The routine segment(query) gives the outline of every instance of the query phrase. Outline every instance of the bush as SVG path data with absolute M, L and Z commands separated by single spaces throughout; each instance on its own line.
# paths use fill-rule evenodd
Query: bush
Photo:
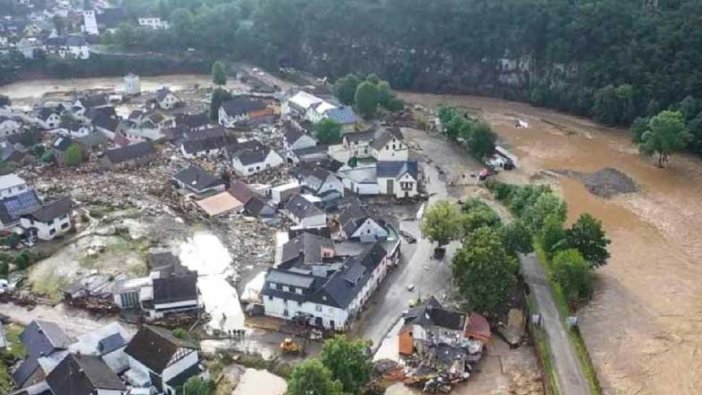
M 576 249 L 568 249 L 555 254 L 552 264 L 553 279 L 560 285 L 566 297 L 571 305 L 576 305 L 580 302 L 590 298 L 593 290 L 593 279 L 589 264 Z
M 19 270 L 23 270 L 27 269 L 30 265 L 32 263 L 30 254 L 27 250 L 23 250 L 22 252 L 15 257 L 15 264 Z

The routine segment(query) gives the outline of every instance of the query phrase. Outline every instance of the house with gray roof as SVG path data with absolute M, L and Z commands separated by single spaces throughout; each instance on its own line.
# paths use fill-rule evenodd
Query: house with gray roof
M 398 128 L 384 129 L 379 129 L 370 145 L 371 145 L 371 153 L 374 158 L 379 161 L 405 161 L 409 159 L 409 149 L 403 138 L 402 131 Z
M 344 184 L 336 175 L 323 168 L 311 165 L 302 165 L 295 169 L 293 174 L 303 187 L 303 190 L 313 194 L 325 201 L 336 199 L 344 196 Z
M 327 218 L 326 213 L 315 205 L 312 201 L 300 194 L 296 194 L 288 200 L 285 206 L 285 211 L 287 215 L 292 221 L 296 223 L 298 228 L 316 228 L 325 227 L 327 224 Z
M 368 246 L 356 256 L 340 257 L 317 263 L 298 259 L 292 264 L 280 265 L 268 271 L 261 294 L 266 315 L 291 320 L 298 320 L 321 328 L 337 330 L 345 330 L 353 319 L 360 313 L 368 300 L 386 276 L 391 264 L 386 251 L 380 244 L 376 243 Z M 321 243 L 309 243 L 316 248 Z M 311 241 L 311 236 L 306 236 Z
M 43 204 L 35 210 L 20 216 L 20 225 L 29 232 L 41 240 L 51 240 L 66 233 L 71 230 L 71 214 L 73 207 L 73 202 L 69 197 L 65 196 Z
M 18 224 L 20 220 L 20 216 L 34 211 L 41 207 L 41 202 L 36 194 L 34 190 L 28 189 L 22 192 L 6 198 L 0 199 L 0 228 L 6 229 Z
M 216 156 L 225 151 L 227 147 L 237 144 L 237 139 L 228 134 L 226 130 L 220 125 L 194 131 L 188 130 L 183 133 L 180 139 L 179 146 L 182 155 L 188 159 L 196 157 L 211 157 Z
M 117 168 L 144 165 L 148 163 L 154 159 L 157 154 L 152 142 L 141 142 L 135 144 L 127 145 L 123 147 L 107 150 L 102 162 L 105 167 L 113 168 Z
M 355 240 L 363 242 L 373 242 L 381 240 L 385 240 L 388 236 L 388 232 L 384 225 L 384 221 L 375 219 L 361 204 L 358 199 L 353 199 L 352 203 L 347 206 L 340 214 L 336 220 L 338 227 L 337 237 L 341 239 L 346 239 Z
M 167 87 L 163 87 L 155 91 L 155 100 L 157 104 L 161 109 L 165 110 L 169 110 L 174 108 L 181 100 Z
M 77 354 L 68 354 L 63 359 L 47 376 L 46 381 L 53 395 L 92 395 L 97 394 L 122 395 L 127 393 L 127 388 L 121 380 L 107 365 L 102 359 L 96 356 Z
M 284 268 L 288 268 L 301 265 L 306 266 L 321 265 L 334 259 L 336 255 L 333 242 L 330 238 L 326 238 L 310 232 L 302 232 L 284 244 L 282 250 L 281 261 L 278 266 Z
M 284 162 L 282 157 L 275 151 L 255 140 L 238 143 L 227 147 L 227 153 L 232 162 L 233 169 L 237 175 L 245 177 L 253 175 L 261 172 L 267 170 L 281 166 Z
M 379 191 L 380 194 L 387 195 L 391 195 L 397 198 L 404 198 L 413 197 L 418 195 L 419 171 L 418 161 L 379 161 L 376 165 L 376 174 Z
M 225 186 L 223 181 L 198 166 L 191 164 L 174 175 L 172 179 L 173 183 L 179 187 L 187 190 L 194 194 L 201 195 L 223 191 Z
M 12 377 L 17 388 L 23 389 L 30 393 L 39 393 L 43 390 L 48 388 L 45 380 L 47 376 L 63 357 L 74 340 L 64 333 L 58 325 L 52 322 L 40 320 L 34 320 L 26 327 L 20 335 L 20 339 L 26 350 L 26 357 L 18 367 L 12 373 Z

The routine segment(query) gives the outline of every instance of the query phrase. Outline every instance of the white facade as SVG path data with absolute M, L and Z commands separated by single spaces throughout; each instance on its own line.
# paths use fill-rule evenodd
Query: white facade
M 350 157 L 365 158 L 371 157 L 372 155 L 371 151 L 370 142 L 366 140 L 356 140 L 356 141 L 345 143 L 345 148 L 348 150 Z
M 98 23 L 97 24 L 95 11 L 91 10 L 87 10 L 83 12 L 83 21 L 84 23 L 83 28 L 84 32 L 90 35 L 99 35 Z
M 232 159 L 232 165 L 236 173 L 241 176 L 249 176 L 273 168 L 280 166 L 284 163 L 284 159 L 273 150 L 270 150 L 264 161 L 245 165 L 236 157 Z
M 13 174 L 9 174 L 4 176 L 0 176 L 0 199 L 2 199 L 14 196 L 24 192 L 27 190 L 27 185 L 25 181 L 21 178 Z
M 37 237 L 41 240 L 51 240 L 60 235 L 67 233 L 71 228 L 70 214 L 66 214 L 47 223 L 36 221 L 32 218 L 20 217 L 20 226 L 26 229 L 33 228 L 37 228 Z
M 376 160 L 381 161 L 407 161 L 409 158 L 409 149 L 405 143 L 401 140 L 393 137 L 393 139 L 380 148 L 372 147 L 372 155 Z
M 124 77 L 124 93 L 127 95 L 137 95 L 141 93 L 140 76 L 133 74 L 129 74 Z
M 0 138 L 15 134 L 21 131 L 21 127 L 20 123 L 12 119 L 6 118 L 0 120 Z
M 86 60 L 90 58 L 90 51 L 88 45 L 73 45 L 67 47 L 68 51 L 67 53 L 70 57 L 75 59 Z
M 147 378 L 152 385 L 154 384 L 150 379 L 150 373 L 160 378 L 162 383 L 160 383 L 166 394 L 170 393 L 172 395 L 176 394 L 175 388 L 167 386 L 167 382 L 184 371 L 199 363 L 199 357 L 195 350 L 180 348 L 173 356 L 165 369 L 161 372 L 154 372 L 137 360 L 128 355 L 129 365 L 130 369 L 137 375 L 132 374 L 132 376 L 138 376 Z
M 408 173 L 406 173 L 398 178 L 389 177 L 387 178 L 383 178 L 379 177 L 377 181 L 380 194 L 389 195 L 393 195 L 397 198 L 413 197 L 418 194 L 417 185 L 417 180 Z
M 47 130 L 58 128 L 60 124 L 61 118 L 57 113 L 51 113 L 45 120 L 39 119 L 38 122 L 41 127 Z
M 243 121 L 247 121 L 251 118 L 248 113 L 244 113 L 236 115 L 229 115 L 226 111 L 223 106 L 219 108 L 218 115 L 218 120 L 219 124 L 227 128 L 232 128 L 238 123 Z
M 145 27 L 149 27 L 153 29 L 164 29 L 168 28 L 168 22 L 164 21 L 159 17 L 139 17 L 137 19 L 139 26 Z
M 177 103 L 178 99 L 174 94 L 169 92 L 163 99 L 158 102 L 160 107 L 161 108 L 165 110 L 169 110 L 173 108 Z
M 317 145 L 317 141 L 311 136 L 307 134 L 304 134 L 294 142 L 291 143 L 284 139 L 284 146 L 287 151 L 295 150 L 314 147 Z
M 371 218 L 367 218 L 364 223 L 355 230 L 353 234 L 345 236 L 348 238 L 356 238 L 360 239 L 369 238 L 382 239 L 387 238 L 388 234 L 387 230 Z

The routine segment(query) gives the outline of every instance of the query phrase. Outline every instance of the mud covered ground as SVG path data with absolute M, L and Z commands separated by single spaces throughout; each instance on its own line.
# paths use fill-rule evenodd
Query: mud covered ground
M 432 108 L 442 102 L 459 106 L 487 120 L 499 135 L 501 142 L 519 157 L 519 170 L 499 175 L 504 181 L 525 182 L 538 178 L 542 182 L 551 182 L 568 202 L 570 221 L 586 211 L 601 219 L 612 240 L 610 263 L 599 271 L 595 298 L 581 314 L 582 332 L 606 394 L 697 394 L 702 386 L 702 361 L 698 355 L 702 340 L 702 247 L 700 231 L 702 224 L 702 160 L 677 154 L 666 169 L 655 168 L 653 159 L 640 156 L 626 131 L 601 127 L 587 120 L 523 104 L 479 97 L 402 94 L 403 98 Z M 561 176 L 547 170 L 554 169 L 590 175 L 608 167 L 631 179 L 637 190 L 604 198 L 590 192 L 581 179 Z M 514 128 L 518 119 L 528 122 L 529 128 Z

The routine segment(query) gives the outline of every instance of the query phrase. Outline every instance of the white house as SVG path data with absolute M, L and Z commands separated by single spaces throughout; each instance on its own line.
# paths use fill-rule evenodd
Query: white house
M 385 277 L 392 262 L 384 248 L 377 243 L 364 250 L 361 254 L 325 264 L 306 266 L 280 267 L 269 270 L 261 294 L 266 315 L 284 319 L 302 319 L 314 326 L 337 330 L 346 330 L 351 321 L 358 314 Z
M 273 112 L 265 101 L 258 99 L 241 96 L 238 96 L 223 102 L 218 112 L 218 123 L 228 128 L 233 128 L 236 124 L 247 121 L 261 119 L 273 115 Z
M 372 156 L 371 145 L 375 137 L 376 131 L 374 128 L 366 131 L 345 134 L 342 139 L 344 148 L 349 152 L 350 157 L 363 158 L 368 158 Z
M 343 239 L 347 239 L 358 240 L 362 242 L 373 242 L 386 239 L 389 233 L 382 223 L 371 216 L 366 209 L 362 207 L 359 201 L 355 201 L 341 212 L 338 218 L 339 229 L 338 236 Z
M 263 145 L 255 140 L 250 140 L 227 148 L 228 154 L 232 161 L 232 165 L 235 172 L 241 176 L 249 176 L 263 171 L 281 166 L 284 162 L 283 158 L 273 150 Z
M 334 195 L 334 197 L 344 197 L 344 184 L 338 177 L 329 171 L 313 165 L 308 166 L 300 166 L 295 172 L 295 177 L 305 189 L 324 200 L 326 196 Z
M 13 134 L 19 133 L 21 130 L 21 124 L 15 120 L 4 116 L 0 116 L 0 138 L 3 138 Z
M 156 96 L 156 100 L 160 108 L 164 110 L 169 110 L 175 107 L 176 104 L 180 101 L 177 96 L 170 91 L 167 87 L 162 87 L 155 92 Z
M 72 210 L 73 202 L 67 197 L 62 197 L 43 205 L 38 209 L 28 214 L 21 215 L 20 220 L 20 226 L 32 232 L 36 232 L 37 239 L 45 240 L 51 240 L 58 236 L 67 233 L 71 228 L 71 221 L 70 214 Z
M 4 199 L 10 197 L 15 196 L 24 192 L 27 191 L 27 185 L 25 181 L 17 175 L 13 174 L 9 174 L 0 176 L 0 199 Z
M 397 198 L 415 197 L 418 193 L 418 183 L 419 177 L 417 161 L 382 161 L 376 163 L 377 169 L 377 181 L 380 194 L 387 195 L 393 195 Z
M 387 130 L 383 129 L 379 131 L 370 145 L 371 147 L 371 153 L 374 158 L 379 161 L 407 161 L 409 158 L 409 148 L 403 139 L 401 131 L 397 128 Z
M 377 168 L 375 164 L 369 164 L 367 165 L 360 165 L 354 168 L 346 166 L 339 170 L 337 174 L 341 177 L 345 187 L 358 195 L 370 196 L 379 194 L 379 188 L 377 176 Z
M 50 130 L 58 128 L 61 122 L 61 118 L 58 111 L 53 108 L 43 107 L 37 112 L 36 117 L 37 122 L 44 130 Z
M 33 59 L 35 55 L 35 50 L 42 48 L 36 37 L 24 37 L 17 43 L 16 48 L 25 58 L 29 59 Z
M 286 151 L 289 151 L 314 147 L 318 145 L 318 141 L 314 137 L 300 129 L 291 126 L 286 128 L 285 132 L 283 134 L 283 145 Z
M 127 388 L 119 377 L 109 367 L 100 357 L 91 355 L 75 354 L 68 353 L 46 377 L 46 382 L 51 390 L 50 392 L 57 395 L 61 394 L 82 395 L 123 395 L 127 394 Z
M 206 129 L 188 132 L 184 133 L 180 145 L 180 150 L 184 157 L 189 159 L 196 157 L 213 157 L 218 155 L 231 145 L 237 144 L 236 139 L 228 135 L 226 131 L 221 126 L 217 126 Z
M 84 10 L 83 13 L 83 31 L 90 35 L 99 35 L 99 31 L 98 26 L 96 15 L 94 10 Z
M 287 115 L 294 116 L 301 119 L 305 119 L 309 110 L 323 101 L 322 99 L 303 91 L 300 91 L 295 94 L 283 102 L 282 107 L 282 114 Z
M 124 91 L 125 95 L 138 95 L 141 93 L 140 76 L 130 73 L 124 76 Z
M 152 16 L 146 17 L 138 17 L 137 19 L 138 25 L 144 27 L 148 27 L 155 30 L 164 29 L 168 28 L 168 21 L 162 21 L 160 17 Z
M 121 373 L 128 368 L 128 358 L 123 351 L 132 335 L 117 322 L 113 322 L 77 337 L 77 342 L 73 343 L 69 348 L 69 352 L 85 355 L 99 356 L 114 373 Z
M 299 228 L 305 229 L 310 228 L 319 228 L 327 226 L 327 216 L 325 212 L 320 209 L 312 202 L 301 195 L 298 194 L 289 199 L 285 206 L 285 210 L 289 218 L 297 224 Z
M 187 379 L 200 374 L 199 359 L 197 350 L 191 346 L 187 345 L 175 337 L 168 331 L 161 328 L 144 325 L 131 340 L 125 349 L 129 362 L 129 368 L 124 375 L 128 383 L 137 388 L 152 388 L 158 393 L 169 395 L 176 395 L 176 390 L 185 383 Z

